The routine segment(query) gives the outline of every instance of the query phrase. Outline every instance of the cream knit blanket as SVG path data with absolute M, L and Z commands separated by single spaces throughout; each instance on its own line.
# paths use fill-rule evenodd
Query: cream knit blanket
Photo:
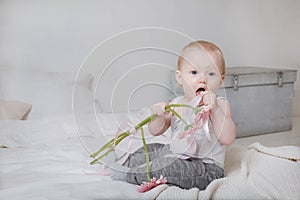
M 263 146 L 259 143 L 255 143 L 247 147 L 234 146 L 227 150 L 226 154 L 225 171 L 225 177 L 214 181 L 205 189 L 207 190 L 200 191 L 196 188 L 189 190 L 184 190 L 174 186 L 170 187 L 166 185 L 162 185 L 148 192 L 141 194 L 141 198 L 146 199 L 158 199 L 156 200 L 170 199 L 174 200 L 179 199 L 300 199 L 300 147 L 292 146 L 272 147 L 267 147 Z

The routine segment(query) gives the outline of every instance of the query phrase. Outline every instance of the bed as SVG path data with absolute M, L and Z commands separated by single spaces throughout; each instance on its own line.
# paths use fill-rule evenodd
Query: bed
M 214 181 L 203 192 L 196 189 L 186 190 L 164 184 L 144 193 L 137 192 L 137 186 L 127 183 L 113 180 L 106 175 L 102 162 L 90 166 L 91 159 L 89 155 L 115 134 L 116 127 L 122 126 L 126 128 L 131 126 L 128 121 L 134 124 L 149 115 L 149 109 L 143 108 L 127 112 L 107 112 L 91 113 L 91 104 L 95 106 L 95 102 L 91 102 L 93 95 L 91 88 L 92 77 L 87 73 L 74 81 L 76 74 L 69 72 L 47 72 L 35 70 L 1 67 L 0 79 L 2 119 L 0 123 L 0 199 L 132 199 L 300 199 L 300 147 L 293 146 L 267 147 L 259 143 L 254 143 L 249 146 L 233 145 L 226 150 L 225 177 Z M 129 150 L 125 141 L 116 151 L 116 155 L 121 154 L 125 151 L 133 151 L 142 145 L 138 137 Z M 82 93 L 82 98 L 77 104 L 74 113 L 74 98 L 72 103 L 72 91 L 74 83 Z M 146 132 L 147 142 L 168 142 L 168 134 L 163 137 L 152 137 Z M 2 114 L 4 107 L 6 114 Z

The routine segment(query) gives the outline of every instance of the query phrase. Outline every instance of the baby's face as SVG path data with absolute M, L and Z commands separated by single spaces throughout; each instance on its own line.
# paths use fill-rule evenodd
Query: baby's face
M 182 85 L 184 93 L 188 100 L 190 100 L 196 96 L 200 94 L 201 91 L 210 91 L 215 93 L 221 85 L 224 78 L 220 73 L 220 69 L 216 65 L 216 59 L 213 55 L 206 52 L 198 48 L 190 48 L 183 53 L 183 59 L 181 67 L 176 73 L 176 77 L 177 81 Z

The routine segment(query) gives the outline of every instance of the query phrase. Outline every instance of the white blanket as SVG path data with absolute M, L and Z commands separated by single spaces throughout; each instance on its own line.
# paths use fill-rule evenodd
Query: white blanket
M 300 199 L 300 147 L 288 146 L 273 148 L 267 148 L 258 143 L 254 143 L 247 148 L 234 146 L 226 153 L 226 177 L 224 178 L 213 181 L 204 191 L 200 191 L 197 189 L 187 190 L 183 190 L 176 187 L 162 188 L 157 199 Z
M 300 199 L 300 148 L 289 146 L 274 148 L 268 148 L 256 143 L 248 147 L 233 146 L 227 150 L 225 167 L 226 177 L 212 182 L 203 192 L 197 189 L 185 190 L 175 187 L 164 185 L 159 186 L 146 193 L 138 193 L 135 185 L 112 180 L 107 176 L 98 175 L 101 170 L 101 165 L 89 165 L 90 160 L 88 152 L 84 149 L 78 136 L 70 126 L 72 119 L 68 118 L 60 119 L 23 121 L 1 121 L 0 126 L 0 199 L 20 199 L 93 199 L 287 199 Z

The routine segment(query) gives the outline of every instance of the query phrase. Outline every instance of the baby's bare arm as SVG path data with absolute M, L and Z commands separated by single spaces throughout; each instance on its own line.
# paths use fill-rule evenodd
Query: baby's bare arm
M 162 102 L 160 103 L 158 103 L 152 106 L 152 112 L 153 114 L 157 114 L 158 116 L 151 121 L 148 125 L 148 127 L 149 131 L 152 135 L 157 136 L 162 134 L 169 128 L 171 120 L 171 113 L 169 112 L 165 112 L 165 108 L 167 104 L 168 103 Z
M 212 121 L 216 136 L 221 143 L 225 145 L 229 145 L 233 143 L 235 139 L 236 135 L 236 128 L 231 116 L 231 109 L 229 103 L 224 99 L 219 99 L 215 108 L 211 110 L 210 115 L 210 117 Z

